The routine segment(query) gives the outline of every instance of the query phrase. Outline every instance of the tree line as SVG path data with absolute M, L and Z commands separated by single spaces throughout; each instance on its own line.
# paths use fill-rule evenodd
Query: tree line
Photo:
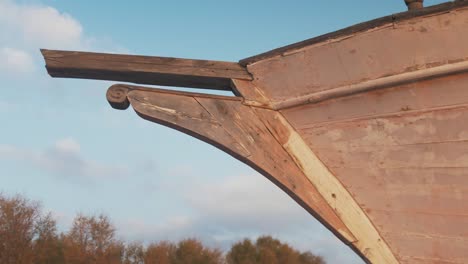
M 310 251 L 302 252 L 270 236 L 263 236 L 254 241 L 247 239 L 234 243 L 228 252 L 223 252 L 218 249 L 209 248 L 196 239 L 186 239 L 175 243 L 167 241 L 154 242 L 147 245 L 137 242 L 125 242 L 117 238 L 115 228 L 108 217 L 104 215 L 90 216 L 79 214 L 75 217 L 70 229 L 65 232 L 58 232 L 56 221 L 50 213 L 44 213 L 39 203 L 18 195 L 11 197 L 0 194 L 0 263 L 5 264 L 150 264 L 278 264 L 286 263 L 291 264 L 326 264 L 322 257 L 314 255 Z

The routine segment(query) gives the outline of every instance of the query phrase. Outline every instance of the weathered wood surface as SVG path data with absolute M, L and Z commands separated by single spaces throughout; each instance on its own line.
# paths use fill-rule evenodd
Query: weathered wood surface
M 247 58 L 240 60 L 240 64 L 245 66 L 251 64 L 278 56 L 283 56 L 300 49 L 329 41 L 334 39 L 338 39 L 359 33 L 362 33 L 387 24 L 403 22 L 403 21 L 420 18 L 427 16 L 435 15 L 441 13 L 451 12 L 451 11 L 468 6 L 468 1 L 464 0 L 456 0 L 432 6 L 410 12 L 404 12 L 390 15 L 355 25 L 333 32 L 285 46 Z
M 269 103 L 267 106 L 272 109 L 277 110 L 282 110 L 308 104 L 314 104 L 337 98 L 344 97 L 376 90 L 386 89 L 391 87 L 425 81 L 442 77 L 460 74 L 461 73 L 468 72 L 468 60 L 446 64 L 429 68 L 421 69 L 416 70 L 389 76 L 385 76 L 377 79 L 367 80 L 357 83 L 338 87 L 316 92 L 313 92 L 281 101 Z
M 148 89 L 136 86 L 124 85 L 113 85 L 107 93 L 112 105 L 121 105 L 128 99 L 134 109 L 142 118 L 176 129 L 213 145 L 252 167 L 261 173 L 282 189 L 302 206 L 342 239 L 350 243 L 357 240 L 343 223 L 332 208 L 320 194 L 271 133 L 271 128 L 265 125 L 252 108 L 242 104 L 241 98 L 181 92 L 158 89 Z M 265 115 L 272 115 L 272 111 L 266 110 Z M 122 97 L 122 93 L 126 94 L 126 98 Z
M 269 129 L 295 161 L 297 165 L 314 185 L 327 202 L 332 206 L 343 222 L 356 238 L 352 243 L 359 253 L 364 259 L 373 263 L 399 263 L 384 240 L 363 211 L 361 207 L 357 204 L 349 192 L 308 146 L 297 132 L 292 128 L 284 117 L 276 111 L 274 116 L 261 115 L 261 119 L 269 124 L 270 127 L 280 129 Z M 259 108 L 255 111 L 263 112 L 264 110 Z M 281 133 L 284 131 L 290 131 L 287 133 Z
M 468 257 L 468 169 L 468 69 L 444 71 L 468 63 L 468 2 L 460 1 L 402 15 L 405 19 L 383 19 L 323 37 L 280 49 L 243 62 L 255 79 L 249 84 L 256 92 L 238 90 L 241 95 L 261 107 L 280 109 L 281 114 L 298 134 L 297 140 L 304 142 L 295 146 L 311 156 L 315 155 L 339 181 L 363 210 L 400 263 L 468 263 Z M 319 191 L 326 185 L 321 179 L 310 177 Z M 400 82 L 407 73 L 415 74 L 415 79 L 408 82 Z M 372 83 L 357 93 L 347 88 Z M 286 148 L 293 157 L 297 150 Z M 439 68 L 443 74 L 431 74 Z M 385 79 L 395 80 L 381 85 Z M 301 169 L 307 174 L 307 165 Z M 421 73 L 429 73 L 423 79 Z M 352 226 L 344 220 L 352 232 Z
M 292 123 L 310 147 L 350 192 L 372 221 L 401 263 L 468 263 L 468 88 L 468 73 L 450 76 L 332 100 L 321 103 L 298 107 L 282 111 L 283 115 Z
M 433 68 L 468 60 L 468 36 L 467 32 L 468 24 L 468 5 L 465 1 L 460 7 L 454 10 L 441 12 L 400 21 L 393 21 L 370 28 L 366 31 L 348 34 L 288 51 L 248 65 L 247 69 L 254 76 L 253 85 L 262 91 L 265 96 L 270 99 L 273 105 L 296 98 L 309 95 L 328 90 L 404 73 Z
M 281 111 L 296 129 L 301 130 L 336 122 L 358 122 L 362 119 L 370 119 L 376 121 L 381 117 L 385 117 L 397 119 L 403 114 L 408 118 L 418 119 L 423 114 L 434 109 L 440 109 L 451 108 L 459 106 L 462 107 L 468 100 L 468 95 L 466 87 L 468 87 L 468 74 L 463 75 L 449 76 L 442 78 L 406 85 L 399 86 L 383 90 L 377 91 L 345 97 L 317 104 L 311 104 Z M 350 132 L 346 133 L 350 137 L 355 134 Z M 369 135 L 369 137 L 374 136 L 378 135 Z
M 249 165 L 264 175 L 281 188 L 325 225 L 366 260 L 375 263 L 398 263 L 386 244 L 365 214 L 347 191 L 307 147 L 294 130 L 278 112 L 246 105 L 241 98 L 187 93 L 137 87 L 125 85 L 113 85 L 108 92 L 108 98 L 111 104 L 119 107 L 127 100 L 142 118 L 171 127 L 207 142 L 217 147 Z M 241 89 L 238 82 L 237 88 Z M 126 98 L 121 96 L 126 93 Z
M 254 86 L 251 81 L 241 80 L 234 79 L 232 82 L 232 86 L 233 92 L 236 96 L 239 96 L 243 98 L 243 104 L 253 106 L 259 107 L 266 108 L 270 109 L 270 102 L 268 98 L 263 94 L 261 90 Z
M 49 73 L 53 77 L 77 78 L 107 80 L 132 82 L 136 83 L 200 88 L 222 90 L 231 90 L 231 79 L 236 79 L 251 80 L 251 77 L 245 68 L 236 63 L 230 62 L 185 59 L 173 58 L 127 55 L 83 52 L 48 50 L 41 50 L 46 62 L 46 67 Z

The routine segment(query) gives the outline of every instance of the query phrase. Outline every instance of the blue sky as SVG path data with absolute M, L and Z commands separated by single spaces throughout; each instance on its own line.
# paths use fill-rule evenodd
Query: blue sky
M 111 83 L 84 80 L 52 79 L 46 73 L 38 48 L 83 50 L 233 61 L 371 19 L 406 10 L 403 0 L 383 1 L 368 0 L 352 1 L 239 1 L 116 1 L 0 0 L 0 191 L 6 194 L 21 194 L 43 202 L 43 207 L 56 215 L 62 228 L 67 228 L 77 212 L 88 214 L 105 213 L 112 218 L 123 239 L 144 241 L 197 237 L 211 244 L 225 248 L 239 238 L 271 234 L 299 248 L 323 255 L 331 263 L 363 263 L 360 259 L 280 190 L 250 168 L 213 147 L 170 129 L 140 119 L 131 111 L 112 110 L 105 100 L 105 92 Z M 426 0 L 426 6 L 443 2 Z

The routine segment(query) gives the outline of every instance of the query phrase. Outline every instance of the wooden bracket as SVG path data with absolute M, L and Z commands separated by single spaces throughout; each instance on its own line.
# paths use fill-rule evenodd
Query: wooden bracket
M 243 105 L 241 97 L 220 96 L 141 87 L 130 85 L 118 84 L 110 87 L 107 93 L 107 98 L 112 107 L 119 109 L 126 109 L 130 104 L 138 115 L 144 119 L 170 127 L 206 142 L 218 148 L 250 166 L 272 181 L 326 226 L 347 244 L 351 244 L 356 239 L 343 223 L 331 207 L 297 165 L 289 154 L 278 141 L 276 137 L 280 134 L 286 137 L 289 132 L 266 122 L 266 117 L 275 118 L 276 112 L 270 110 Z

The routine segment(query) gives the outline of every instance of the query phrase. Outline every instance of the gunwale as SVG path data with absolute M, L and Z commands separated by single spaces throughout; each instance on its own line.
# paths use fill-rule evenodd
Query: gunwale
M 240 60 L 239 63 L 241 66 L 245 66 L 277 56 L 312 45 L 334 39 L 343 37 L 357 33 L 362 32 L 391 23 L 408 20 L 411 19 L 445 12 L 464 7 L 468 7 L 468 1 L 464 0 L 456 0 L 452 2 L 448 2 L 419 9 L 393 14 L 357 24 L 342 29 L 305 40 L 281 47 L 273 49 L 269 51 L 245 58 Z

